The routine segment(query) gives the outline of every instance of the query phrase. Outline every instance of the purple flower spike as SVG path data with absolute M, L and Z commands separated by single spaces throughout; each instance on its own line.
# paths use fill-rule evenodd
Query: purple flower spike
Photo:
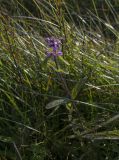
M 51 48 L 52 50 L 52 52 L 47 52 L 47 57 L 53 56 L 54 57 L 61 56 L 64 54 L 60 51 L 61 45 L 62 44 L 60 39 L 57 39 L 53 37 L 48 38 L 50 37 L 46 38 L 45 40 L 50 50 Z

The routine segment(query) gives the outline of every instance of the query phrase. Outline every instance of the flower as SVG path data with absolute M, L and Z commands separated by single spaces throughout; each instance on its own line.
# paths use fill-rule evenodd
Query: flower
M 54 56 L 52 57 L 62 56 L 63 54 L 61 50 L 60 52 L 61 44 L 62 44 L 60 39 L 57 39 L 53 37 L 48 38 L 50 37 L 46 38 L 45 40 L 47 44 L 47 46 L 48 46 L 50 51 L 47 51 L 47 57 L 49 57 Z
M 52 57 L 62 56 L 64 54 L 60 51 L 59 51 L 55 53 L 53 52 L 47 52 L 47 57 L 49 57 L 54 56 Z

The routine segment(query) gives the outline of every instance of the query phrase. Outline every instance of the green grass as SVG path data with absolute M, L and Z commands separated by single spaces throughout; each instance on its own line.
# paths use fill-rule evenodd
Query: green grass
M 14 0 L 9 4 L 0 3 L 5 7 L 1 10 L 0 19 L 0 105 L 0 158 L 5 160 L 9 159 L 14 160 L 72 160 L 118 160 L 119 156 L 119 126 L 118 122 L 119 116 L 119 62 L 118 31 L 111 23 L 109 17 L 101 18 L 96 7 L 96 3 L 92 2 L 94 8 L 94 12 L 88 10 L 88 17 L 79 14 L 70 4 L 63 1 L 61 5 L 56 1 L 39 1 L 33 0 L 29 5 L 33 6 L 37 8 L 35 15 L 32 11 L 27 9 L 21 1 Z M 62 50 L 63 56 L 59 57 L 54 61 L 46 56 L 47 45 L 44 39 L 48 36 L 53 36 L 57 38 L 63 38 Z M 118 14 L 112 8 L 111 4 L 105 1 L 111 14 L 115 17 L 114 21 L 118 23 Z M 11 7 L 11 12 L 5 8 Z

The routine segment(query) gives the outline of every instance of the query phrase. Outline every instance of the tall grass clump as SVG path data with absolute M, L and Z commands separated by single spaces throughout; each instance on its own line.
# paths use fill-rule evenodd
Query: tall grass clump
M 118 122 L 119 118 L 119 64 L 118 29 L 114 24 L 118 25 L 118 12 L 115 11 L 114 5 L 105 0 L 105 5 L 114 21 L 113 23 L 108 15 L 102 10 L 102 15 L 98 10 L 96 1 L 91 0 L 92 10 L 86 9 L 85 14 L 80 12 L 80 6 L 78 2 L 71 1 L 57 0 L 52 1 L 48 0 L 32 0 L 28 2 L 25 0 L 12 0 L 8 1 L 1 1 L 0 24 L 0 114 L 0 158 L 7 160 L 59 160 L 119 160 L 119 126 Z

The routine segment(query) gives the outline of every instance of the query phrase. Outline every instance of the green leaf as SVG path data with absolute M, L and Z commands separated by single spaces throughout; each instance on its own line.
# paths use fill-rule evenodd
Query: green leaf
M 60 60 L 64 63 L 69 66 L 70 65 L 63 57 L 59 57 Z
M 12 138 L 10 137 L 0 136 L 0 141 L 9 143 L 13 142 Z
M 74 99 L 77 97 L 77 96 L 79 92 L 80 87 L 80 83 L 79 82 L 77 83 L 76 84 L 72 90 L 71 95 L 73 100 Z
M 59 100 L 55 100 L 51 102 L 46 105 L 46 109 L 50 109 L 61 105 L 62 104 L 66 104 L 68 101 L 68 99 L 57 99 Z

